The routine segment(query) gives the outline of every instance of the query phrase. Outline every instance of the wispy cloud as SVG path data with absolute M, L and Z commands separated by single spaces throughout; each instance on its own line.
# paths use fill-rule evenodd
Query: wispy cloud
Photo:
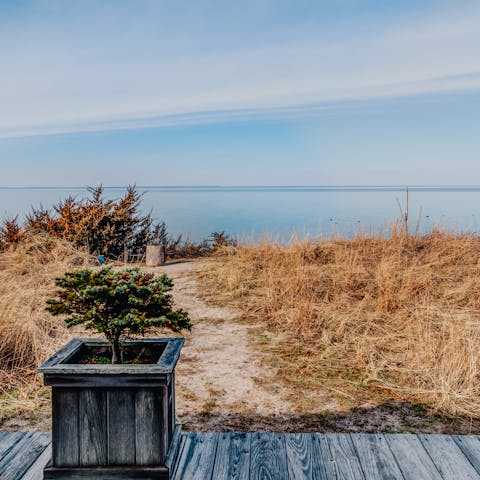
M 289 17 L 288 9 L 279 14 L 274 3 L 265 2 L 232 13 L 217 5 L 208 12 L 191 12 L 178 2 L 169 7 L 163 2 L 135 2 L 116 10 L 113 3 L 96 10 L 97 1 L 75 12 L 69 10 L 69 3 L 46 2 L 36 13 L 28 9 L 4 13 L 0 20 L 0 62 L 4 66 L 0 81 L 0 137 L 43 135 L 222 121 L 255 117 L 267 118 L 328 113 L 374 101 L 411 96 L 480 91 L 480 3 L 445 2 L 439 7 L 422 9 L 418 14 L 410 7 L 401 12 L 347 14 L 343 12 L 315 10 Z

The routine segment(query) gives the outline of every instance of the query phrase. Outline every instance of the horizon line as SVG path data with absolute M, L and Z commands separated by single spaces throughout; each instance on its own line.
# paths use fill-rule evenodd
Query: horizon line
M 134 184 L 116 185 L 63 185 L 0 185 L 0 189 L 5 190 L 12 189 L 81 189 L 96 188 L 100 186 L 105 189 L 125 189 L 131 187 L 139 189 L 167 189 L 202 188 L 229 189 L 249 188 L 256 189 L 262 188 L 266 189 L 285 188 L 356 188 L 360 189 L 365 188 L 396 188 L 400 189 L 437 188 L 476 189 L 480 189 L 480 184 L 295 184 L 261 185 L 220 185 L 216 184 L 212 185 L 207 184 L 177 185 L 138 185 Z

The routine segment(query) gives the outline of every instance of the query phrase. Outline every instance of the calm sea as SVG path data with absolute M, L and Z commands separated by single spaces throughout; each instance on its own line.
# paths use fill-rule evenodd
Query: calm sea
M 211 232 L 224 230 L 233 235 L 259 238 L 265 234 L 279 237 L 285 241 L 293 232 L 302 237 L 308 235 L 315 237 L 337 233 L 350 236 L 360 228 L 366 232 L 382 230 L 399 216 L 398 201 L 405 208 L 406 198 L 405 187 L 287 187 L 142 187 L 137 189 L 145 194 L 142 205 L 143 211 L 151 211 L 154 218 L 166 222 L 171 233 L 184 235 L 197 240 L 207 237 Z M 427 231 L 435 225 L 477 232 L 480 226 L 480 186 L 464 187 L 409 187 L 409 209 L 412 228 L 419 219 L 421 231 Z M 0 218 L 18 215 L 20 219 L 34 206 L 51 207 L 56 201 L 72 194 L 78 197 L 88 196 L 85 188 L 0 188 Z M 105 196 L 115 198 L 121 196 L 124 189 L 111 187 L 106 189 Z

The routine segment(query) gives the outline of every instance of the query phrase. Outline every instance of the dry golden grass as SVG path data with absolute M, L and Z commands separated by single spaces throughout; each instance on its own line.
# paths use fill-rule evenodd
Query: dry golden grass
M 55 289 L 54 281 L 56 277 L 61 276 L 67 271 L 91 264 L 91 257 L 75 248 L 66 241 L 41 234 L 32 234 L 23 239 L 19 244 L 0 254 L 0 419 L 35 407 L 35 392 L 40 384 L 35 372 L 38 365 L 62 345 L 69 336 L 66 328 L 60 319 L 52 317 L 45 309 L 45 302 Z
M 480 240 L 477 236 L 437 230 L 427 235 L 408 235 L 395 226 L 388 237 L 360 235 L 351 240 L 336 238 L 319 241 L 295 241 L 286 247 L 267 241 L 259 245 L 226 249 L 220 259 L 202 278 L 210 293 L 224 292 L 223 301 L 235 303 L 249 316 L 262 322 L 282 340 L 268 347 L 276 356 L 275 361 L 280 376 L 287 377 L 293 386 L 292 394 L 299 411 L 313 411 L 319 393 L 327 387 L 353 402 L 392 398 L 424 404 L 443 414 L 480 419 Z

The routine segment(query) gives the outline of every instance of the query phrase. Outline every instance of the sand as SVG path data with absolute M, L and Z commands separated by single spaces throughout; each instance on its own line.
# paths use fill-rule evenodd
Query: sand
M 275 372 L 269 367 L 262 363 L 259 353 L 253 350 L 249 340 L 251 329 L 256 327 L 241 321 L 241 312 L 229 308 L 209 304 L 198 296 L 197 291 L 198 287 L 195 272 L 205 267 L 208 261 L 198 261 L 171 263 L 162 267 L 154 268 L 155 272 L 165 272 L 174 282 L 173 296 L 175 305 L 188 311 L 193 325 L 192 332 L 185 334 L 186 342 L 176 372 L 176 387 L 177 415 L 186 428 L 197 430 L 225 430 L 232 422 L 232 418 L 241 415 L 260 417 L 283 414 L 291 410 L 272 380 Z M 237 426 L 238 418 L 231 427 Z

